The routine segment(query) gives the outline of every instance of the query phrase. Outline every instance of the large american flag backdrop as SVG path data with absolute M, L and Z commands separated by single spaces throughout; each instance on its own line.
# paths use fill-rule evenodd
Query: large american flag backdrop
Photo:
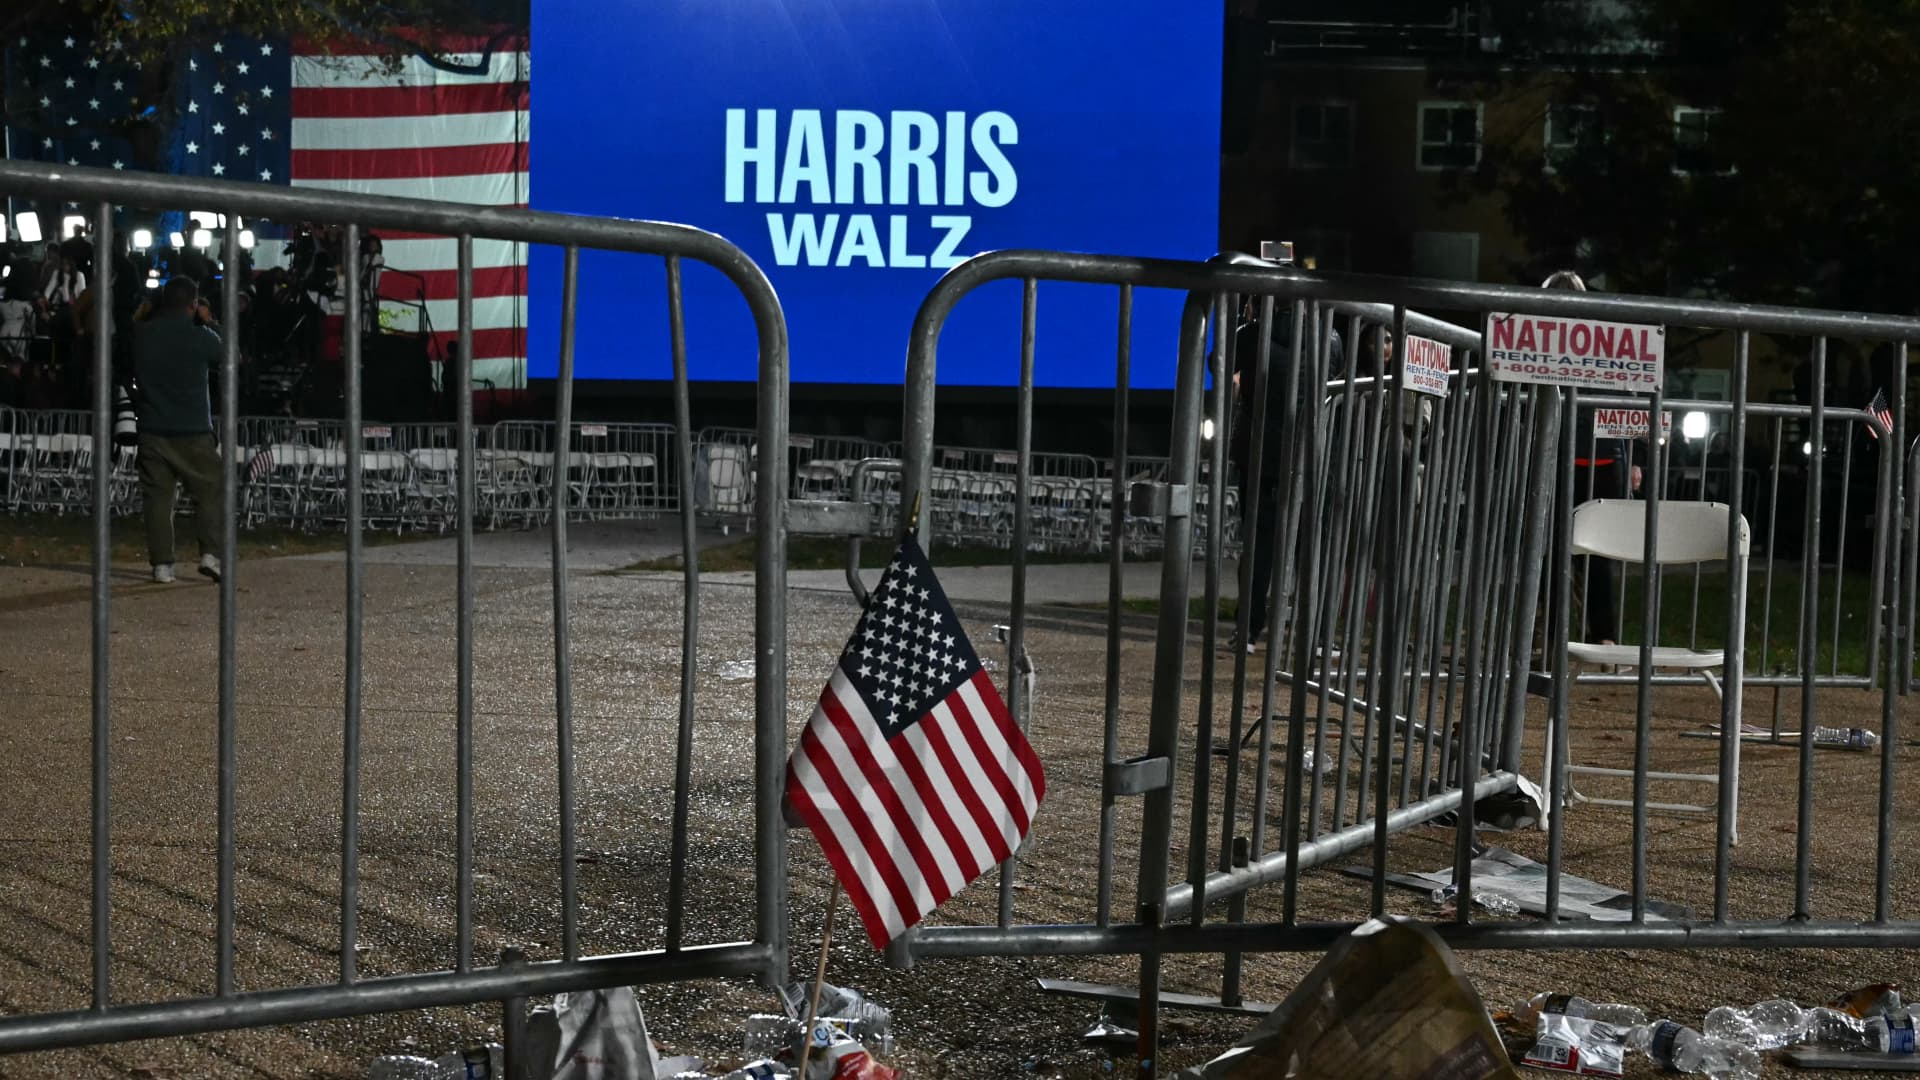
M 529 56 L 524 36 L 439 41 L 438 63 L 411 56 L 394 69 L 355 44 L 230 38 L 184 56 L 171 81 L 125 60 L 113 41 L 93 43 L 62 35 L 22 37 L 6 43 L 9 150 L 13 157 L 109 168 L 138 168 L 140 159 L 129 137 L 143 137 L 133 119 L 174 117 L 147 132 L 166 130 L 167 144 L 156 153 L 169 173 L 501 206 L 526 206 L 529 201 Z M 503 388 L 525 386 L 526 245 L 475 240 L 473 377 Z M 387 299 L 423 302 L 439 358 L 457 335 L 456 241 L 413 232 L 381 233 L 386 267 L 380 286 Z M 389 304 L 392 313 L 412 320 L 417 310 Z M 261 261 L 271 258 L 262 239 Z
M 916 540 L 907 537 L 887 567 L 789 760 L 787 799 L 822 847 L 877 949 L 894 939 L 988 868 L 1011 856 L 1031 826 L 1046 786 L 1040 763 L 990 681 Z

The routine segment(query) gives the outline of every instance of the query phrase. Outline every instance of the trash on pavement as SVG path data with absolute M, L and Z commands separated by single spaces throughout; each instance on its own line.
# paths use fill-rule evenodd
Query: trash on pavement
M 1112 1046 L 1118 1048 L 1134 1048 L 1138 1046 L 1139 1034 L 1137 1030 L 1119 1023 L 1112 1018 L 1107 1009 L 1103 1007 L 1099 1016 L 1092 1026 L 1081 1036 L 1084 1043 Z
M 1546 800 L 1541 788 L 1526 777 L 1517 775 L 1515 789 L 1494 793 L 1476 801 L 1474 805 L 1474 825 L 1476 832 L 1513 832 L 1534 827 L 1546 819 Z M 1457 813 L 1449 812 L 1435 818 L 1431 824 L 1449 828 L 1457 825 Z M 1429 789 L 1429 794 L 1440 794 L 1440 788 Z
M 527 1023 L 524 1050 L 517 1053 L 515 1075 L 540 1080 L 664 1080 L 699 1064 L 691 1059 L 675 1059 L 663 1062 L 648 1036 L 641 1008 L 630 987 L 556 995 L 552 1006 L 535 1008 Z
M 1819 748 L 1861 751 L 1873 749 L 1879 745 L 1879 735 L 1873 731 L 1857 727 L 1845 728 L 1817 726 L 1814 735 L 1814 745 Z
M 1750 1048 L 1720 1039 L 1711 1038 L 1671 1020 L 1662 1020 L 1653 1025 L 1632 1028 L 1628 1036 L 1629 1045 L 1647 1054 L 1658 1065 L 1675 1072 L 1703 1074 L 1714 1080 L 1758 1080 L 1761 1063 L 1758 1054 Z
M 1880 1053 L 1910 1055 L 1920 1052 L 1916 1045 L 1916 1021 L 1910 1010 L 1890 1015 L 1875 1016 L 1865 1021 L 1867 1033 L 1872 1042 L 1872 1048 Z
M 806 1026 L 801 1020 L 782 1014 L 759 1013 L 748 1015 L 742 1052 L 747 1060 L 773 1059 L 792 1054 L 796 1061 L 798 1052 L 806 1033 Z
M 1629 1028 L 1558 1012 L 1542 1011 L 1537 1014 L 1536 1043 L 1523 1057 L 1522 1064 L 1553 1071 L 1582 1075 L 1616 1077 L 1623 1077 Z
M 433 1059 L 413 1055 L 389 1055 L 376 1058 L 369 1069 L 368 1080 L 488 1080 L 504 1076 L 504 1050 L 498 1043 L 471 1047 Z
M 1473 902 L 1497 917 L 1515 917 L 1521 914 L 1521 907 L 1514 899 L 1500 892 L 1476 889 L 1473 896 Z M 1451 907 L 1457 903 L 1457 886 L 1451 883 L 1431 891 L 1430 898 L 1435 905 Z
M 834 1024 L 817 1021 L 812 1032 L 813 1048 L 806 1075 L 796 1080 L 898 1080 L 900 1073 L 875 1061 L 863 1043 L 849 1037 Z
M 771 1060 L 757 1060 L 723 1075 L 719 1080 L 790 1080 L 792 1074 L 786 1068 Z
M 1441 1076 L 1456 1080 L 1519 1080 L 1479 997 L 1439 937 L 1414 921 L 1371 920 L 1337 943 L 1293 992 L 1231 1049 L 1205 1065 L 1181 1074 L 1182 1080 L 1263 1080 L 1275 1076 L 1364 1076 L 1377 1080 L 1405 1080 Z
M 1512 1012 L 1515 1020 L 1521 1024 L 1531 1026 L 1542 1013 L 1553 1013 L 1625 1027 L 1645 1025 L 1648 1019 L 1642 1009 L 1631 1005 L 1611 1003 L 1598 1003 L 1577 995 L 1540 993 Z
M 1743 1008 L 1724 1006 L 1713 1009 L 1706 1016 L 1702 1031 L 1710 1037 L 1722 1039 L 1761 1051 L 1768 1051 L 1800 1044 L 1847 1050 L 1871 1049 L 1874 1041 L 1868 1030 L 1867 1021 L 1831 1007 L 1803 1008 L 1790 1000 L 1774 999 Z
M 1902 1009 L 1901 988 L 1899 984 L 1887 983 L 1878 983 L 1860 987 L 1842 994 L 1827 1003 L 1829 1007 L 1862 1019 L 1898 1012 Z
M 1497 846 L 1489 848 L 1472 861 L 1472 880 L 1476 901 L 1482 892 L 1499 892 L 1515 900 L 1524 913 L 1545 914 L 1547 866 Z M 1620 890 L 1564 872 L 1560 877 L 1560 913 L 1563 918 L 1585 917 L 1604 922 L 1624 922 L 1632 919 L 1632 897 Z M 1387 883 L 1425 892 L 1452 884 L 1454 873 L 1452 865 L 1424 874 L 1387 874 Z M 1691 908 L 1648 897 L 1645 914 L 1648 922 L 1689 921 L 1695 916 Z M 1371 879 L 1371 866 L 1347 866 L 1341 871 L 1351 876 Z
M 883 1057 L 892 1053 L 891 1015 L 889 1010 L 873 1002 L 856 990 L 823 983 L 816 1013 L 818 1017 L 830 1020 L 852 1039 L 870 1047 Z M 789 983 L 782 992 L 788 1015 L 803 1022 L 813 987 L 806 983 Z

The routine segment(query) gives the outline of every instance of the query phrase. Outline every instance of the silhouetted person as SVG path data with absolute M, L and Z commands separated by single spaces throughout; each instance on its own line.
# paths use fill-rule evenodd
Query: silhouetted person
M 1288 434 L 1282 424 L 1290 379 L 1292 321 L 1290 304 L 1276 303 L 1269 337 L 1271 342 L 1266 383 L 1266 431 L 1261 448 L 1261 472 L 1258 491 L 1254 491 L 1251 475 L 1255 385 L 1261 329 L 1256 301 L 1235 334 L 1235 408 L 1228 456 L 1238 471 L 1242 514 L 1257 501 L 1252 530 L 1244 534 L 1243 555 L 1250 549 L 1252 561 L 1247 642 L 1234 641 L 1232 646 L 1252 652 L 1255 643 L 1267 632 L 1282 458 Z M 1344 351 L 1338 331 L 1328 328 L 1330 356 L 1344 357 Z M 1313 348 L 1309 334 L 1302 346 Z
M 184 484 L 196 503 L 196 531 L 201 555 L 198 572 L 217 581 L 222 570 L 219 554 L 221 525 L 227 509 L 223 504 L 222 465 L 213 434 L 209 380 L 220 361 L 222 346 L 210 311 L 199 298 L 197 285 L 186 276 L 169 279 L 150 317 L 134 327 L 133 358 L 139 393 L 136 400 L 139 428 L 138 470 L 143 490 L 146 537 L 154 582 L 173 582 L 175 554 L 173 520 L 177 484 Z

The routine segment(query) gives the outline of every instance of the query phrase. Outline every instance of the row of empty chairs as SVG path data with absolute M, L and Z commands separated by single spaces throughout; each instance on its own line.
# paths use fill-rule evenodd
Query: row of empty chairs
M 555 479 L 564 448 L 567 469 L 561 492 L 573 519 L 635 519 L 679 512 L 684 496 L 707 518 L 725 527 L 746 522 L 753 515 L 760 449 L 751 429 L 706 428 L 692 438 L 692 491 L 682 492 L 677 431 L 665 424 L 578 423 L 562 440 L 551 421 L 506 421 L 474 431 L 475 524 L 490 528 L 533 528 L 550 521 L 556 504 Z M 347 518 L 347 467 L 343 425 L 337 421 L 245 416 L 239 421 L 241 494 L 236 506 L 247 526 L 274 525 L 310 530 L 339 528 Z M 367 527 L 398 532 L 446 532 L 458 522 L 460 449 L 453 424 L 364 424 L 361 430 L 362 516 Z M 0 505 L 11 511 L 91 513 L 94 440 L 91 413 L 0 409 Z M 938 447 L 927 510 L 936 535 L 943 540 L 1009 547 L 1013 541 L 1019 489 L 1016 454 L 997 449 Z M 1036 550 L 1097 552 L 1112 544 L 1113 466 L 1086 455 L 1035 453 L 1028 483 L 1029 545 Z M 869 506 L 876 535 L 899 529 L 899 445 L 852 437 L 795 434 L 787 447 L 791 494 L 794 498 L 858 502 Z M 117 515 L 138 513 L 140 493 L 130 437 L 114 444 L 110 504 Z M 1135 555 L 1158 549 L 1163 523 L 1125 514 L 1119 540 Z M 1122 485 L 1164 479 L 1165 459 L 1131 459 Z M 1225 540 L 1237 543 L 1237 495 L 1229 489 Z M 1204 543 L 1206 519 L 1204 490 L 1193 524 Z

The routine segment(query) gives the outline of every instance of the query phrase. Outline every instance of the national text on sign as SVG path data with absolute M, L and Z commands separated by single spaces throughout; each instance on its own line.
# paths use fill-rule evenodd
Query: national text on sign
M 1515 316 L 1493 322 L 1493 349 L 1540 354 L 1543 358 L 1565 354 L 1621 361 L 1643 362 L 1652 360 L 1658 354 L 1651 342 L 1651 328 L 1609 324 L 1572 323 Z
M 1451 348 L 1439 342 L 1424 338 L 1410 336 L 1406 343 L 1406 365 L 1411 368 L 1422 369 L 1433 372 L 1443 377 L 1450 374 Z

